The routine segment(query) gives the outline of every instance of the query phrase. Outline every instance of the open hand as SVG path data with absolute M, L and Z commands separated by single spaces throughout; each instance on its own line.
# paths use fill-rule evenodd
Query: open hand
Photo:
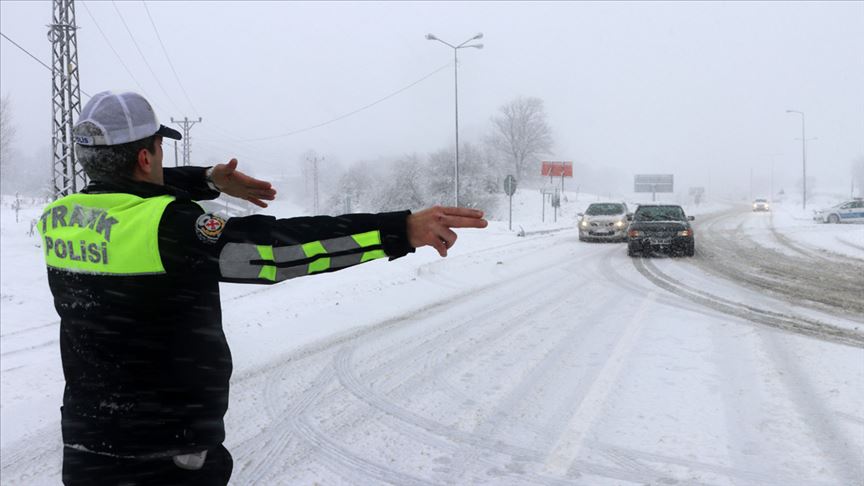
M 268 182 L 256 179 L 236 170 L 238 163 L 237 159 L 232 159 L 226 164 L 219 164 L 213 167 L 212 176 L 212 181 L 220 191 L 231 196 L 246 200 L 263 208 L 268 206 L 263 200 L 274 200 L 276 192 L 272 185 Z
M 416 248 L 428 245 L 434 247 L 443 258 L 447 255 L 447 250 L 452 247 L 458 236 L 451 228 L 484 228 L 489 223 L 483 218 L 484 212 L 467 208 L 434 206 L 427 209 L 409 215 L 407 221 L 407 234 L 410 245 Z

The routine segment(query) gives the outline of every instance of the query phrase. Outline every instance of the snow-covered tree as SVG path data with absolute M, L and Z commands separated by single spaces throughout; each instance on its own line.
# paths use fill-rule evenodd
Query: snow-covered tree
M 362 161 L 350 166 L 339 174 L 334 173 L 330 176 L 336 178 L 336 182 L 323 206 L 325 212 L 329 214 L 342 214 L 352 212 L 371 212 L 375 210 L 371 206 L 372 192 L 377 175 L 374 163 Z
M 373 191 L 373 202 L 380 211 L 388 211 L 404 209 L 422 209 L 425 205 L 426 198 L 424 192 L 426 185 L 420 159 L 416 154 L 401 157 L 390 164 L 384 180 L 378 180 L 376 186 L 379 190 Z
M 426 184 L 427 202 L 432 205 L 453 205 L 454 201 L 454 151 L 451 149 L 442 149 L 429 154 L 426 166 Z
M 539 98 L 533 97 L 519 97 L 499 107 L 499 114 L 492 117 L 492 133 L 487 139 L 488 143 L 508 159 L 516 177 L 533 176 L 539 173 L 539 168 L 535 166 L 539 161 L 540 157 L 550 153 L 553 145 L 552 131 L 547 122 L 543 101 Z
M 460 196 L 459 201 L 461 206 L 482 209 L 488 212 L 492 212 L 499 198 L 497 194 L 503 191 L 498 182 L 503 179 L 496 165 L 496 158 L 487 150 L 483 150 L 480 146 L 469 143 L 464 143 L 460 152 Z

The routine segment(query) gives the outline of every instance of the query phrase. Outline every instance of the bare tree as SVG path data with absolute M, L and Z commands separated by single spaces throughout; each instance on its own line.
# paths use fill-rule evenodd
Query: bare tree
M 487 142 L 512 162 L 516 176 L 535 175 L 530 164 L 541 156 L 550 153 L 553 143 L 551 130 L 546 120 L 546 115 L 543 101 L 535 97 L 519 97 L 499 108 L 500 114 L 492 117 L 493 131 Z
M 13 162 L 13 152 L 12 145 L 15 138 L 16 129 L 12 122 L 11 105 L 9 95 L 5 95 L 0 100 L 0 179 L 8 181 Z

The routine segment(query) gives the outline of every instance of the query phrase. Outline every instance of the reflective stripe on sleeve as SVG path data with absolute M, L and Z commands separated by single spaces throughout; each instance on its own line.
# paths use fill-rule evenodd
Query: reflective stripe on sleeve
M 381 246 L 380 231 L 371 231 L 364 233 L 288 246 L 273 246 L 238 243 L 226 243 L 220 254 L 219 263 L 222 278 L 272 283 L 306 275 L 345 268 L 387 256 Z

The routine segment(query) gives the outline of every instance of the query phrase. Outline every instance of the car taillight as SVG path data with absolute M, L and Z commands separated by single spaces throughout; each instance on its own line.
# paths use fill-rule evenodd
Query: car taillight
M 629 230 L 628 232 L 628 236 L 631 238 L 635 238 L 643 235 L 642 231 L 636 230 Z
M 684 230 L 677 232 L 677 235 L 683 237 L 689 237 L 693 235 L 693 234 L 692 230 Z

